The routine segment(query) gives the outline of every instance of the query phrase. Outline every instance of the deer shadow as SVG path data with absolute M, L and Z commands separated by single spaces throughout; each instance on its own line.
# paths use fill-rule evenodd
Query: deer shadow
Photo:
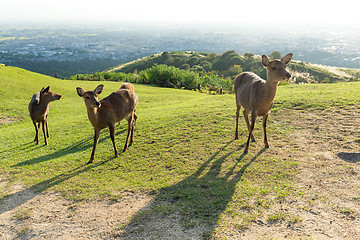
M 159 190 L 153 200 L 132 217 L 130 221 L 123 229 L 122 234 L 113 237 L 127 238 L 128 237 L 138 237 L 151 227 L 147 225 L 151 216 L 144 217 L 144 212 L 153 212 L 150 210 L 162 209 L 166 206 L 170 205 L 175 208 L 177 212 L 181 212 L 182 221 L 197 221 L 202 222 L 206 219 L 205 224 L 209 226 L 211 233 L 216 227 L 219 219 L 221 215 L 226 209 L 234 194 L 238 183 L 242 178 L 246 170 L 261 154 L 265 152 L 266 148 L 261 149 L 255 156 L 246 162 L 242 161 L 246 155 L 242 154 L 236 163 L 224 174 L 222 167 L 223 163 L 228 159 L 230 155 L 243 148 L 245 143 L 235 150 L 225 151 L 225 148 L 235 140 L 232 140 L 221 149 L 215 153 L 205 162 L 199 167 L 197 171 L 185 179 L 171 186 Z M 171 236 L 171 233 L 164 233 L 160 236 Z M 169 211 L 168 215 L 171 215 L 173 211 Z
M 51 153 L 50 154 L 37 157 L 23 161 L 11 166 L 12 167 L 18 167 L 30 165 L 39 163 L 55 159 L 66 155 L 84 151 L 84 150 L 89 149 L 93 147 L 93 137 L 88 137 L 88 138 L 81 140 L 74 144 L 70 146 L 64 148 L 58 151 Z M 99 143 L 103 142 L 110 138 L 110 137 L 107 133 L 106 135 L 102 134 L 104 135 L 99 139 Z M 121 134 L 127 130 L 123 129 L 121 130 L 116 132 L 116 136 Z
M 44 191 L 65 181 L 69 179 L 87 171 L 105 164 L 116 157 L 112 157 L 104 161 L 89 165 L 84 165 L 75 168 L 67 172 L 58 175 L 54 177 L 36 184 L 30 187 L 14 193 L 6 195 L 0 199 L 0 214 L 10 211 L 23 204 L 27 202 L 43 192 Z
M 343 160 L 350 163 L 355 163 L 360 162 L 360 153 L 341 152 L 340 152 L 336 154 L 338 155 L 337 156 Z

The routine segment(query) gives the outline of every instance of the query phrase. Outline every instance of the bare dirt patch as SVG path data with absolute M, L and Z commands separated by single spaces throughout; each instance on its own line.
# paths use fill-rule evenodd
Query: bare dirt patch
M 0 125 L 4 124 L 8 124 L 18 121 L 19 119 L 17 118 L 5 116 L 1 116 L 0 114 Z
M 295 181 L 296 193 L 282 201 L 271 206 L 267 209 L 246 230 L 229 229 L 224 232 L 217 232 L 216 235 L 228 239 L 360 239 L 360 131 L 358 127 L 360 123 L 360 109 L 340 109 L 336 108 L 323 111 L 293 111 L 283 110 L 271 116 L 271 121 L 285 122 L 294 129 L 284 138 L 270 135 L 270 143 L 272 147 L 266 153 L 285 159 L 292 158 L 299 162 L 298 171 Z M 13 186 L 8 194 L 0 204 L 0 239 L 7 239 L 193 239 L 207 239 L 209 235 L 209 229 L 217 229 L 199 224 L 193 224 L 186 229 L 180 222 L 180 216 L 176 213 L 164 216 L 147 216 L 142 219 L 140 212 L 147 214 L 147 209 L 153 206 L 153 196 L 145 194 L 125 193 L 121 199 L 114 201 L 73 202 L 62 198 L 60 194 L 51 191 L 40 193 L 32 192 L 20 186 Z M 0 178 L 0 187 L 5 186 L 6 180 Z M 132 219 L 136 214 L 139 219 Z
M 16 186 L 12 195 L 1 203 L 0 214 L 0 239 L 14 239 L 18 238 L 31 239 L 106 239 L 111 238 L 113 230 L 123 224 L 126 220 L 148 204 L 151 199 L 148 195 L 138 195 L 131 193 L 124 195 L 120 201 L 108 201 L 76 202 L 66 200 L 59 194 L 54 192 L 38 193 L 27 191 L 20 186 Z M 21 190 L 22 194 L 16 194 Z
M 358 127 L 360 122 L 358 117 L 360 113 L 358 109 L 334 109 L 325 111 L 305 112 L 282 112 L 288 117 L 277 115 L 284 119 L 297 128 L 284 142 L 289 145 L 281 147 L 280 157 L 289 154 L 300 162 L 299 173 L 295 181 L 299 195 L 273 206 L 247 231 L 243 235 L 244 239 L 253 239 L 261 237 L 267 239 L 302 239 L 306 238 L 317 239 L 360 239 L 360 168 L 359 164 L 360 154 L 360 132 Z M 269 216 L 276 214 L 287 216 L 287 220 L 269 221 Z M 289 151 L 289 147 L 294 150 Z

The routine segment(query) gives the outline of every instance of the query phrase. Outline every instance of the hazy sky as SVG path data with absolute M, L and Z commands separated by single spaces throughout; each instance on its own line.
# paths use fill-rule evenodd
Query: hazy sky
M 347 25 L 360 24 L 360 18 L 357 17 L 359 10 L 359 3 L 353 0 L 331 1 L 303 0 L 298 1 L 286 0 L 249 0 L 245 1 L 239 0 L 227 0 L 207 1 L 187 0 L 178 1 L 164 0 L 103 0 L 99 1 L 83 0 L 0 0 L 0 21 L 4 22 L 21 21 L 31 22 L 33 21 L 60 22 L 71 21 L 88 22 L 99 21 L 124 23 L 131 22 L 156 23 L 182 23 L 187 24 L 208 23 L 212 24 L 233 22 L 234 24 L 243 23 L 248 24 L 255 23 L 270 26 L 268 27 L 286 25 L 294 23 L 299 24 L 334 24 Z

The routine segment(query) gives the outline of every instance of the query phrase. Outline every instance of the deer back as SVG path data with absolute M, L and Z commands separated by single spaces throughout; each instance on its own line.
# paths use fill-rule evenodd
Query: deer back
M 134 88 L 132 84 L 130 83 L 123 83 L 120 88 L 120 90 L 123 89 L 127 89 L 131 91 L 134 91 Z
M 124 89 L 112 93 L 108 96 L 100 101 L 100 107 L 92 109 L 95 112 L 88 112 L 89 119 L 93 125 L 103 128 L 120 121 L 125 118 L 132 114 L 136 107 L 138 103 L 138 97 L 135 92 Z

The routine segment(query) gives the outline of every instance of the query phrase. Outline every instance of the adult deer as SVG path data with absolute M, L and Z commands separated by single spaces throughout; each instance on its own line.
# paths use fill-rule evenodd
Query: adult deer
M 127 89 L 121 89 L 112 93 L 108 96 L 100 101 L 98 101 L 98 95 L 103 91 L 103 84 L 97 86 L 94 91 L 85 91 L 78 86 L 77 91 L 78 95 L 84 99 L 87 110 L 88 117 L 94 128 L 95 133 L 94 136 L 94 143 L 92 153 L 88 164 L 93 162 L 96 148 L 101 130 L 108 127 L 110 131 L 110 135 L 115 152 L 115 157 L 117 157 L 118 153 L 115 142 L 115 124 L 125 118 L 128 122 L 128 129 L 127 136 L 123 152 L 127 150 L 128 146 L 132 145 L 133 141 L 133 133 L 135 124 L 137 117 L 135 113 L 135 109 L 138 103 L 138 97 L 136 93 Z M 129 145 L 128 145 L 129 136 L 130 138 Z
M 53 92 L 49 90 L 49 86 L 46 88 L 42 88 L 41 91 L 34 94 L 28 106 L 29 113 L 35 127 L 36 134 L 35 137 L 34 141 L 38 144 L 39 144 L 39 133 L 40 123 L 42 123 L 42 130 L 44 134 L 45 144 L 46 145 L 48 145 L 47 137 L 49 138 L 48 122 L 47 119 L 49 112 L 49 103 L 56 100 L 59 100 L 62 96 Z M 46 128 L 46 134 L 45 131 L 45 126 Z
M 266 55 L 262 55 L 262 63 L 266 69 L 267 73 L 267 78 L 265 81 L 255 74 L 250 72 L 243 72 L 234 79 L 234 88 L 236 99 L 237 110 L 236 115 L 236 124 L 235 139 L 238 139 L 238 121 L 241 107 L 244 107 L 243 114 L 249 133 L 246 145 L 244 151 L 245 155 L 248 151 L 250 139 L 255 143 L 255 139 L 252 133 L 254 129 L 256 118 L 261 115 L 263 119 L 262 123 L 264 132 L 264 143 L 266 148 L 269 148 L 266 132 L 266 125 L 268 116 L 272 107 L 279 81 L 285 81 L 290 79 L 291 75 L 286 69 L 286 66 L 290 61 L 293 55 L 292 53 L 289 53 L 280 60 L 274 60 L 270 61 Z M 251 125 L 250 125 L 248 116 L 251 111 Z

